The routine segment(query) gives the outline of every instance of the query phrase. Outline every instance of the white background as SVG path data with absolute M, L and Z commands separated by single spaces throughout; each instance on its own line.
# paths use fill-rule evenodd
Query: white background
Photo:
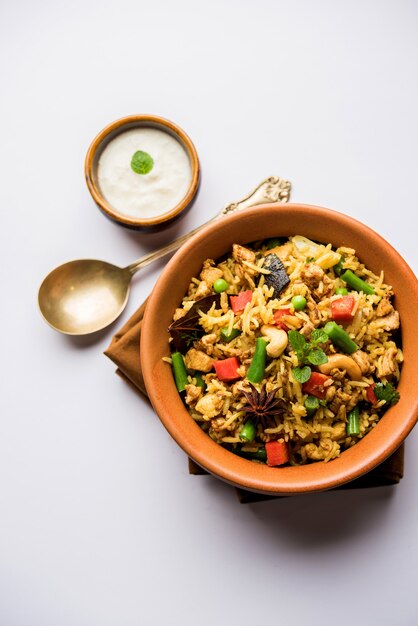
M 406 442 L 406 475 L 398 487 L 322 494 L 241 506 L 232 488 L 211 477 L 189 477 L 184 454 L 169 437 L 149 406 L 114 374 L 114 365 L 102 354 L 116 329 L 130 316 L 152 288 L 163 264 L 152 266 L 136 278 L 127 310 L 119 322 L 96 338 L 71 340 L 47 328 L 37 310 L 37 289 L 44 275 L 56 265 L 74 258 L 103 258 L 122 266 L 200 224 L 269 175 L 281 175 L 293 181 L 293 200 L 328 206 L 362 220 L 389 240 L 417 272 L 418 260 L 416 225 L 418 119 L 418 4 L 412 0 L 380 1 L 190 1 L 96 0 L 46 1 L 3 0 L 0 8 L 1 126 L 0 149 L 1 264 L 0 523 L 0 625 L 5 626 L 163 626 L 174 623 L 189 626 L 276 624 L 412 626 L 417 623 L 418 430 Z M 200 154 L 203 176 L 199 198 L 189 215 L 165 232 L 151 235 L 126 231 L 106 220 L 91 200 L 83 178 L 83 160 L 90 141 L 109 121 L 131 113 L 156 113 L 171 119 L 188 131 Z

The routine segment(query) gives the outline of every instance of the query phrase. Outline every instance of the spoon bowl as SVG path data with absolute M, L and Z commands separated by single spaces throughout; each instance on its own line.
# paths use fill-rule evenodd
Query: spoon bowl
M 71 261 L 59 266 L 46 276 L 39 289 L 38 300 L 40 311 L 46 322 L 53 328 L 64 334 L 73 335 L 85 335 L 103 329 L 114 321 L 122 312 L 128 300 L 132 273 L 126 268 L 121 268 L 107 262 L 96 260 L 85 259 Z

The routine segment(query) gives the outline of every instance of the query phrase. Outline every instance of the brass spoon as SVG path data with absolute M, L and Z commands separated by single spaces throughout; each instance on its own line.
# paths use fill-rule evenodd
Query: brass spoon
M 189 238 L 209 223 L 233 211 L 269 202 L 288 202 L 291 186 L 289 182 L 278 177 L 270 177 L 264 181 L 241 201 L 230 204 L 217 215 L 203 225 L 180 237 L 164 247 L 143 257 L 126 267 L 122 268 L 103 261 L 86 259 L 70 261 L 58 267 L 46 276 L 39 289 L 38 300 L 40 311 L 46 322 L 57 331 L 70 335 L 85 335 L 101 330 L 112 323 L 123 312 L 128 300 L 132 276 L 140 269 L 176 250 Z

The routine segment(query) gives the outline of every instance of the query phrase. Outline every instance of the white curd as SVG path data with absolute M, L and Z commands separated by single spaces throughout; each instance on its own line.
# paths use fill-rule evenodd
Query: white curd
M 164 214 L 172 209 L 185 197 L 192 178 L 191 162 L 186 151 L 179 141 L 165 131 L 154 128 L 145 127 L 132 129 L 123 132 L 110 141 L 101 154 L 98 164 L 98 180 L 101 191 L 106 200 L 115 210 L 130 217 L 149 218 Z M 143 151 L 149 154 L 154 162 L 152 170 L 147 174 L 136 174 L 131 167 L 132 156 L 138 151 Z

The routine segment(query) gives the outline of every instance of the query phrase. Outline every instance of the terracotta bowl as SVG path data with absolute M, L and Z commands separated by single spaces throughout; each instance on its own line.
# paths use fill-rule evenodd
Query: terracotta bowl
M 85 176 L 88 188 L 97 205 L 107 217 L 121 225 L 135 230 L 158 230 L 168 225 L 187 211 L 192 205 L 198 191 L 200 180 L 200 166 L 196 148 L 186 133 L 178 126 L 169 120 L 153 115 L 132 115 L 116 120 L 104 128 L 93 140 L 88 150 L 85 161 Z M 189 156 L 192 173 L 190 185 L 185 195 L 179 203 L 170 210 L 160 215 L 149 218 L 138 218 L 125 215 L 119 212 L 108 203 L 101 191 L 97 173 L 100 156 L 107 145 L 115 136 L 127 130 L 139 127 L 148 127 L 160 129 L 176 138 L 184 148 Z
M 416 391 L 418 342 L 415 313 L 418 309 L 418 283 L 412 271 L 398 253 L 378 234 L 363 224 L 343 214 L 320 207 L 295 204 L 281 205 L 263 205 L 230 215 L 208 226 L 188 241 L 175 255 L 167 265 L 156 284 L 146 308 L 141 340 L 141 361 L 146 385 L 153 407 L 168 431 L 189 457 L 207 471 L 229 483 L 253 491 L 272 494 L 291 494 L 320 491 L 336 487 L 355 479 L 377 466 L 398 448 L 418 420 L 418 395 Z M 300 234 L 321 242 L 353 247 L 361 261 L 375 273 L 385 271 L 385 281 L 393 286 L 395 294 L 394 304 L 400 313 L 404 358 L 399 387 L 401 401 L 386 412 L 375 428 L 353 447 L 342 453 L 340 457 L 327 463 L 317 462 L 305 466 L 273 468 L 238 457 L 211 440 L 190 417 L 176 389 L 170 366 L 161 358 L 169 355 L 167 328 L 171 322 L 173 313 L 185 294 L 191 277 L 199 273 L 203 261 L 207 258 L 217 259 L 229 251 L 233 243 L 247 243 L 277 236 L 290 236 Z

